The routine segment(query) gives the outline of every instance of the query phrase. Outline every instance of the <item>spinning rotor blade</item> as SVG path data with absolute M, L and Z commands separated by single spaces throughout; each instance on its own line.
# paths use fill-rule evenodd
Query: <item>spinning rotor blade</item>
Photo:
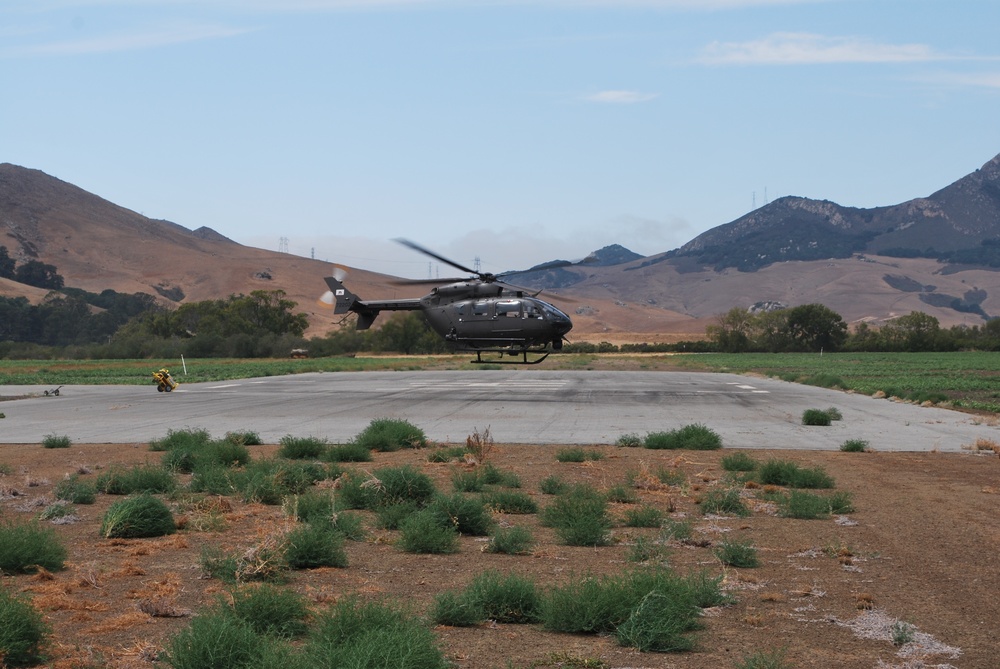
M 411 241 L 397 237 L 395 241 L 416 251 L 440 261 L 464 272 L 467 272 L 485 279 L 487 275 L 464 266 L 456 262 L 442 256 Z
M 332 307 L 336 301 L 335 296 L 332 291 L 328 290 L 318 298 L 318 303 L 322 306 Z M 343 268 L 335 266 L 333 269 L 332 276 L 338 281 L 342 283 L 349 273 Z

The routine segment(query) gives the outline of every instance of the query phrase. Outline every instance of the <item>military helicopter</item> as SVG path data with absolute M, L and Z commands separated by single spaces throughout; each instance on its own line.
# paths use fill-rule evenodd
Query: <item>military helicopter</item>
M 540 291 L 533 292 L 503 282 L 502 277 L 523 272 L 510 272 L 497 275 L 468 268 L 408 240 L 396 239 L 399 243 L 469 274 L 470 278 L 407 281 L 401 283 L 416 284 L 439 284 L 425 297 L 388 300 L 364 300 L 347 289 L 343 283 L 345 274 L 341 269 L 325 279 L 329 289 L 319 301 L 333 306 L 335 314 L 357 313 L 357 330 L 367 330 L 381 311 L 421 310 L 430 326 L 445 339 L 453 350 L 476 353 L 475 363 L 498 362 L 508 364 L 539 364 L 554 350 L 560 350 L 565 336 L 572 328 L 570 317 L 553 305 L 537 297 Z M 500 354 L 498 359 L 482 359 L 484 353 Z M 558 266 L 571 263 L 558 261 L 542 268 Z M 505 355 L 521 360 L 503 360 Z

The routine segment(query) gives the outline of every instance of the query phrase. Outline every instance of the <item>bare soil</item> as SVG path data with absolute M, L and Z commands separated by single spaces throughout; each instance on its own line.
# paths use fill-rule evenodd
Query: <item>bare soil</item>
M 855 513 L 816 521 L 781 518 L 751 490 L 745 491 L 755 512 L 750 518 L 706 517 L 697 504 L 707 490 L 723 484 L 722 452 L 684 452 L 596 446 L 606 458 L 582 464 L 556 462 L 554 447 L 497 444 L 489 461 L 520 476 L 523 489 L 543 507 L 552 499 L 539 491 L 540 481 L 551 473 L 606 489 L 632 479 L 650 486 L 635 488 L 642 502 L 694 521 L 694 544 L 667 543 L 665 560 L 680 573 L 703 569 L 724 577 L 724 587 L 736 597 L 736 604 L 707 611 L 694 652 L 675 654 L 642 653 L 618 646 L 612 638 L 548 633 L 537 625 L 484 624 L 473 628 L 434 628 L 443 648 L 456 667 L 516 667 L 701 668 L 731 667 L 754 651 L 785 648 L 787 666 L 824 668 L 925 667 L 991 668 L 1000 666 L 1000 596 L 997 556 L 1000 551 L 1000 459 L 995 454 L 774 452 L 752 452 L 760 462 L 773 457 L 824 468 L 854 500 Z M 54 628 L 49 667 L 153 667 L 157 655 L 198 610 L 213 603 L 228 587 L 205 576 L 199 564 L 203 548 L 216 546 L 227 552 L 242 551 L 281 536 L 291 523 L 280 507 L 245 504 L 234 498 L 217 499 L 215 507 L 226 523 L 218 531 L 199 531 L 199 513 L 171 499 L 183 529 L 169 537 L 135 540 L 107 540 L 98 535 L 102 514 L 116 498 L 100 494 L 95 505 L 77 506 L 78 521 L 54 526 L 70 553 L 64 571 L 1 577 L 3 586 L 29 595 Z M 463 537 L 458 554 L 413 556 L 399 549 L 395 532 L 376 529 L 373 516 L 365 515 L 367 540 L 347 543 L 348 568 L 291 572 L 287 586 L 305 595 L 318 609 L 347 594 L 389 598 L 425 614 L 437 593 L 466 586 L 475 575 L 490 568 L 532 577 L 543 587 L 588 574 L 609 574 L 639 567 L 628 558 L 638 538 L 659 539 L 659 530 L 614 527 L 615 544 L 598 548 L 566 547 L 533 515 L 496 517 L 499 523 L 529 526 L 538 543 L 530 556 L 485 554 L 483 538 Z M 53 499 L 53 488 L 64 476 L 84 469 L 92 477 L 113 464 L 159 462 L 161 455 L 145 445 L 75 444 L 69 449 L 47 449 L 38 444 L 0 445 L 0 461 L 10 472 L 0 478 L 0 522 L 28 520 Z M 378 454 L 364 469 L 410 463 L 432 476 L 441 490 L 450 492 L 453 468 L 467 465 L 429 463 L 427 449 Z M 751 569 L 724 568 L 712 548 L 726 537 L 752 541 L 759 550 L 763 566 Z M 898 618 L 916 626 L 918 643 L 896 648 L 890 641 L 887 626 Z M 655 485 L 648 473 L 675 467 L 686 480 L 682 486 Z M 255 458 L 272 455 L 275 446 L 250 447 Z M 611 512 L 619 519 L 629 505 L 614 504 Z

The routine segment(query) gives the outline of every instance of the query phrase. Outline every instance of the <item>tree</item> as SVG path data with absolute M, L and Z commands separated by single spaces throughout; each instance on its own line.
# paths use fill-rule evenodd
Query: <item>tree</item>
M 706 334 L 710 340 L 714 341 L 722 352 L 744 352 L 750 348 L 750 333 L 753 317 L 746 309 L 734 307 L 725 314 L 719 317 L 718 325 L 711 325 L 706 328 Z
M 789 309 L 787 315 L 787 327 L 789 336 L 797 348 L 808 351 L 836 350 L 842 346 L 847 338 L 847 327 L 842 318 L 839 314 L 821 304 L 808 304 Z
M 937 349 L 940 330 L 938 319 L 923 312 L 914 311 L 909 314 L 895 318 L 884 325 L 882 329 L 888 343 L 898 350 L 913 351 L 932 351 Z
M 8 250 L 6 246 L 0 246 L 0 278 L 13 279 L 15 274 L 15 263 L 14 259 L 10 258 L 8 254 Z
M 14 275 L 14 280 L 32 286 L 54 290 L 58 290 L 64 287 L 64 280 L 62 276 L 58 274 L 55 266 L 36 260 L 32 260 L 19 265 L 16 269 Z

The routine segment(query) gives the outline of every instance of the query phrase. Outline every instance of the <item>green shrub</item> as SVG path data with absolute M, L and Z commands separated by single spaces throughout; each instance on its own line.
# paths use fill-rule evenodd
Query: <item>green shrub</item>
M 56 498 L 62 500 L 75 504 L 93 504 L 96 500 L 96 488 L 94 484 L 80 480 L 79 474 L 73 474 L 59 482 L 56 486 L 54 492 Z
M 334 445 L 329 447 L 323 456 L 323 459 L 330 462 L 367 462 L 372 461 L 373 457 L 370 449 L 362 445 L 355 442 L 347 442 L 349 443 Z
M 344 598 L 320 614 L 304 648 L 306 667 L 342 667 L 354 669 L 377 669 L 388 667 L 395 669 L 446 669 L 449 665 L 438 646 L 433 632 L 418 620 L 386 604 L 377 602 L 365 602 L 352 598 Z
M 552 495 L 557 495 L 567 491 L 569 486 L 563 479 L 554 474 L 548 476 L 541 481 L 540 485 L 540 489 L 543 494 Z
M 153 465 L 138 465 L 131 468 L 126 468 L 119 466 L 113 466 L 98 476 L 95 485 L 98 491 L 106 494 L 117 495 L 128 495 L 144 493 L 155 494 L 162 494 L 172 492 L 176 487 L 176 481 L 172 473 L 162 467 Z
M 530 554 L 534 544 L 533 538 L 529 529 L 522 526 L 513 526 L 511 527 L 498 527 L 494 531 L 484 550 L 490 553 L 497 553 L 513 555 L 519 555 Z
M 644 446 L 649 449 L 677 449 L 700 450 L 716 450 L 722 447 L 721 437 L 714 431 L 702 424 L 689 424 L 679 429 L 663 432 L 648 433 L 644 440 Z
M 734 472 L 748 472 L 753 471 L 757 468 L 758 464 L 756 460 L 745 452 L 741 451 L 737 451 L 723 456 L 721 460 L 721 466 L 725 471 Z
M 802 424 L 809 426 L 829 426 L 832 421 L 831 417 L 826 411 L 817 409 L 808 409 L 803 412 L 802 419 Z
M 840 447 L 840 451 L 847 452 L 864 452 L 868 450 L 869 446 L 869 442 L 861 439 L 849 439 L 842 443 Z
M 831 407 L 825 410 L 825 411 L 832 421 L 838 421 L 844 419 L 841 411 L 835 407 Z
M 758 477 L 761 483 L 767 485 L 777 485 L 798 488 L 832 488 L 835 484 L 833 479 L 825 471 L 822 467 L 808 468 L 801 468 L 795 463 L 788 461 L 771 459 L 760 466 L 758 473 Z
M 178 448 L 188 448 L 196 450 L 208 443 L 211 439 L 209 432 L 203 429 L 185 429 L 177 431 L 169 430 L 165 438 L 158 440 L 150 441 L 150 449 L 154 451 L 166 451 Z
M 815 467 L 813 468 L 798 468 L 792 480 L 790 485 L 795 488 L 816 489 L 827 489 L 832 488 L 836 485 L 833 479 L 822 467 Z
M 605 494 L 607 500 L 612 503 L 629 504 L 633 504 L 638 503 L 639 499 L 638 494 L 632 487 L 624 484 L 616 484 L 609 488 Z
M 830 512 L 834 514 L 848 514 L 854 511 L 851 494 L 845 491 L 840 491 L 834 493 L 827 498 L 829 506 Z
M 72 442 L 69 436 L 50 434 L 44 436 L 43 439 L 42 444 L 44 448 L 52 449 L 59 448 L 70 448 Z
M 708 492 L 701 502 L 701 510 L 703 514 L 730 515 L 744 517 L 751 515 L 750 510 L 743 501 L 740 489 L 733 488 L 715 489 Z
M 401 419 L 381 418 L 372 421 L 360 434 L 355 437 L 355 442 L 368 449 L 383 452 L 397 451 L 403 448 L 421 448 L 427 446 L 427 440 L 423 431 L 407 421 Z
M 429 614 L 430 618 L 435 624 L 456 627 L 468 627 L 477 625 L 485 620 L 485 615 L 476 602 L 473 602 L 464 592 L 450 591 L 439 592 L 435 597 Z
M 687 519 L 679 520 L 668 519 L 663 522 L 661 536 L 666 540 L 686 541 L 691 538 L 693 534 L 693 524 L 691 520 Z
M 250 624 L 226 611 L 213 611 L 194 617 L 188 627 L 176 634 L 168 643 L 164 660 L 174 669 L 248 669 L 259 665 L 261 657 L 273 651 L 275 639 L 257 633 Z
M 554 528 L 560 540 L 566 545 L 585 546 L 603 546 L 610 542 L 609 530 L 611 523 L 607 513 L 607 502 L 606 497 L 591 487 L 579 485 L 558 496 L 542 511 L 541 522 L 545 526 Z
M 201 467 L 194 472 L 188 487 L 191 492 L 227 496 L 231 495 L 237 492 L 233 479 L 233 473 L 227 468 L 220 465 Z
M 377 526 L 382 529 L 391 530 L 398 530 L 405 519 L 420 509 L 414 502 L 402 502 L 396 504 L 380 507 L 376 510 L 377 520 Z
M 698 625 L 691 620 L 690 606 L 687 601 L 655 592 L 649 592 L 639 603 L 624 622 L 615 629 L 615 637 L 618 643 L 623 646 L 636 648 L 642 652 L 678 652 L 691 650 L 695 642 L 686 634 Z
M 798 490 L 792 490 L 779 503 L 780 515 L 791 518 L 802 519 L 816 519 L 829 517 L 830 512 L 830 505 L 827 499 L 817 494 Z
M 629 433 L 621 436 L 616 440 L 615 445 L 621 447 L 641 447 L 643 444 L 643 439 L 637 433 Z
M 273 505 L 281 504 L 285 496 L 305 493 L 315 482 L 326 479 L 329 475 L 322 465 L 310 462 L 292 461 L 277 459 L 252 461 L 244 470 L 231 473 L 229 479 L 246 502 Z
M 441 525 L 433 512 L 425 509 L 410 514 L 402 520 L 399 526 L 401 532 L 400 545 L 404 551 L 412 553 L 426 553 L 435 554 L 456 552 L 458 548 L 459 533 L 455 528 Z
M 286 513 L 300 521 L 309 523 L 315 522 L 331 524 L 336 515 L 336 502 L 329 492 L 310 489 L 299 495 L 290 495 L 284 499 L 284 508 Z
M 296 528 L 287 534 L 284 552 L 285 561 L 292 569 L 310 569 L 322 567 L 332 567 L 343 568 L 348 566 L 348 560 L 344 547 L 344 535 L 338 532 L 330 524 L 310 523 Z
M 285 435 L 279 442 L 280 446 L 277 452 L 277 456 L 289 459 L 318 459 L 325 454 L 328 447 L 326 440 L 313 437 L 294 437 L 290 435 Z
M 468 450 L 464 447 L 440 447 L 432 450 L 428 456 L 428 461 L 435 463 L 445 463 L 463 459 Z
M 472 536 L 485 536 L 489 534 L 493 524 L 492 514 L 481 499 L 466 497 L 460 493 L 447 496 L 438 496 L 426 508 L 443 527 L 453 528 L 461 534 Z
M 571 448 L 562 448 L 557 451 L 555 457 L 558 462 L 569 463 L 581 463 L 587 461 L 598 461 L 604 459 L 604 454 L 599 451 L 591 449 L 587 450 L 577 447 Z
M 130 496 L 111 505 L 105 513 L 101 524 L 100 535 L 106 538 L 137 538 L 162 536 L 174 533 L 176 528 L 173 516 L 169 509 L 161 500 L 146 493 Z
M 642 507 L 631 509 L 627 509 L 624 515 L 624 525 L 628 527 L 633 527 L 637 528 L 644 527 L 660 527 L 663 522 L 664 518 L 663 512 L 656 508 L 651 506 L 640 506 Z
M 282 638 L 294 638 L 304 636 L 308 629 L 306 621 L 309 615 L 309 610 L 305 600 L 301 595 L 287 588 L 279 588 L 269 584 L 261 584 L 257 586 L 243 586 L 236 589 L 231 593 L 231 608 L 235 616 L 249 625 L 256 634 L 266 635 Z
M 262 445 L 263 441 L 258 433 L 254 431 L 231 431 L 226 433 L 224 439 L 234 444 L 247 446 Z
M 519 478 L 515 472 L 500 469 L 496 467 L 491 463 L 487 463 L 481 470 L 481 475 L 483 483 L 489 485 L 497 485 L 509 488 L 521 488 L 521 483 Z
M 741 568 L 754 568 L 760 565 L 757 549 L 749 542 L 731 541 L 727 540 L 720 543 L 714 552 L 717 558 L 725 565 Z
M 745 656 L 739 661 L 735 663 L 735 669 L 792 669 L 792 665 L 788 664 L 785 659 L 785 648 L 768 651 L 757 651 Z
M 465 594 L 483 613 L 485 618 L 500 623 L 520 624 L 537 622 L 540 617 L 541 600 L 533 580 L 514 573 L 505 576 L 494 570 L 490 570 L 477 575 L 466 589 Z
M 410 465 L 405 465 L 400 467 L 389 467 L 376 470 L 368 478 L 356 472 L 347 472 L 339 481 L 340 485 L 338 497 L 342 505 L 347 508 L 376 510 L 382 507 L 391 506 L 403 503 L 410 503 L 420 506 L 426 506 L 438 492 L 430 478 Z
M 38 665 L 44 661 L 43 653 L 49 641 L 51 631 L 43 616 L 31 603 L 27 598 L 15 594 L 0 586 L 0 661 L 6 667 L 25 667 Z
M 46 506 L 38 515 L 39 520 L 46 521 L 51 521 L 73 517 L 75 513 L 75 509 L 72 504 L 65 501 L 58 501 Z
M 801 380 L 803 384 L 826 388 L 837 388 L 846 389 L 847 387 L 842 379 L 835 375 L 827 373 L 818 373 L 809 376 Z
M 52 528 L 43 527 L 36 521 L 21 523 L 7 521 L 0 525 L 0 573 L 31 573 L 40 568 L 50 571 L 58 571 L 64 568 L 67 551 Z
M 467 471 L 461 470 L 456 470 L 452 472 L 452 479 L 453 489 L 457 492 L 465 492 L 472 493 L 481 492 L 485 485 L 480 470 L 471 470 Z
M 486 506 L 499 513 L 514 514 L 532 514 L 537 513 L 538 509 L 537 503 L 528 495 L 520 491 L 500 490 L 483 493 L 483 500 Z
M 626 559 L 630 562 L 635 563 L 659 562 L 665 560 L 668 553 L 667 549 L 662 545 L 644 536 L 639 536 L 630 547 L 626 555 Z

